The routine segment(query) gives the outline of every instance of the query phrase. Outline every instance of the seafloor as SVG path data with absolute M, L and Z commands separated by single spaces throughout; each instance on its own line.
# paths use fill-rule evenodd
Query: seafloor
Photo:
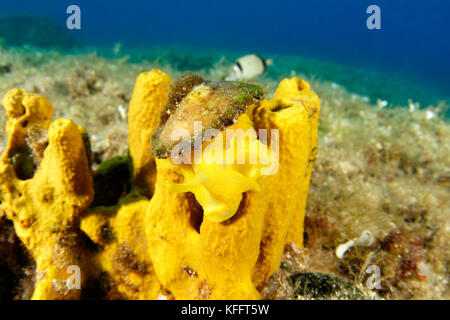
M 313 170 L 306 215 L 304 248 L 287 247 L 280 269 L 261 289 L 265 299 L 321 298 L 304 292 L 296 288 L 293 275 L 299 272 L 317 272 L 336 275 L 353 283 L 365 291 L 368 298 L 383 299 L 449 299 L 450 226 L 450 126 L 446 118 L 447 105 L 429 92 L 401 84 L 395 78 L 349 69 L 328 63 L 313 60 L 276 57 L 266 74 L 254 80 L 263 86 L 268 97 L 273 93 L 279 80 L 285 77 L 299 76 L 307 79 L 320 97 L 322 105 L 319 130 L 319 153 Z M 109 50 L 108 56 L 93 51 L 73 54 L 30 48 L 2 48 L 0 56 L 0 98 L 11 88 L 19 87 L 49 98 L 55 109 L 54 118 L 70 118 L 89 131 L 96 164 L 111 157 L 127 154 L 127 109 L 135 79 L 140 72 L 158 67 L 175 78 L 189 69 L 211 80 L 223 79 L 229 71 L 234 56 L 174 54 L 171 50 L 143 57 L 125 55 L 117 45 Z M 0 298 L 24 298 L 32 285 L 26 278 L 27 264 L 10 224 L 0 218 Z M 335 256 L 335 250 L 338 245 L 358 236 L 365 230 L 371 231 L 376 240 L 372 247 L 352 247 L 341 260 Z M 369 265 L 379 266 L 381 273 L 381 287 L 370 291 L 365 287 L 370 274 L 365 271 Z M 6 135 L 0 130 L 0 150 L 5 147 Z M 5 111 L 0 109 L 0 125 L 4 127 L 6 119 Z M 337 294 L 328 298 L 349 298 L 344 295 Z M 423 101 L 420 109 L 418 101 Z

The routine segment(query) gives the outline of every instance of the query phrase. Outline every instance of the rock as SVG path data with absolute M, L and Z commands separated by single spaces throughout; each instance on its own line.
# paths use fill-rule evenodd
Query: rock
M 18 16 L 0 16 L 0 38 L 2 38 L 5 45 L 18 46 L 28 45 L 32 46 L 49 48 L 50 47 L 65 49 L 74 47 L 77 44 L 75 40 L 64 27 L 60 25 L 50 18 L 33 16 Z
M 1 75 L 11 72 L 12 68 L 12 64 L 8 63 L 7 64 L 1 65 L 0 66 L 0 75 Z
M 349 299 L 353 300 L 370 299 L 370 297 L 357 287 L 355 283 L 346 279 L 337 276 L 332 274 L 328 274 L 312 272 L 308 272 L 304 273 L 297 273 L 292 275 L 290 279 L 294 288 L 294 294 L 297 299 L 306 299 L 329 300 L 340 299 L 345 300 Z

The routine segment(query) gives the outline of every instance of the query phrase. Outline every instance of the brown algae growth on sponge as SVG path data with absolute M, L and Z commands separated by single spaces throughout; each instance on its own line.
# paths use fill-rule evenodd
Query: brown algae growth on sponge
M 297 78 L 282 80 L 272 99 L 263 99 L 261 89 L 257 86 L 241 83 L 216 83 L 190 78 L 190 87 L 181 94 L 175 90 L 185 88 L 160 70 L 154 70 L 140 74 L 136 81 L 128 112 L 129 140 L 129 156 L 110 160 L 95 171 L 91 169 L 91 151 L 87 132 L 70 120 L 60 119 L 51 122 L 53 108 L 47 99 L 18 89 L 10 90 L 3 100 L 9 119 L 7 124 L 8 144 L 0 162 L 0 214 L 13 222 L 16 233 L 36 262 L 35 283 L 32 299 L 55 299 L 88 298 L 92 287 L 102 288 L 102 298 L 139 299 L 156 299 L 161 295 L 177 299 L 259 299 L 261 284 L 278 270 L 285 244 L 293 242 L 302 247 L 303 239 L 303 223 L 310 176 L 317 149 L 319 99 L 306 82 Z M 201 160 L 191 163 L 179 163 L 153 149 L 150 143 L 153 132 L 163 133 L 181 125 L 189 129 L 193 120 L 205 121 L 204 127 L 218 130 L 211 140 L 202 140 Z M 246 158 L 252 150 L 264 150 L 277 159 L 277 170 L 271 174 L 259 174 L 266 167 L 261 158 L 250 164 L 228 163 L 223 164 L 207 161 L 219 158 L 213 146 L 225 146 L 225 155 L 230 145 L 243 149 Z M 217 139 L 229 128 L 249 130 L 251 134 L 241 142 L 233 135 L 222 141 Z M 115 193 L 115 199 L 105 201 L 101 197 L 109 186 L 116 186 L 118 181 L 122 194 Z M 68 283 L 74 269 L 81 273 L 80 290 L 74 289 Z M 264 142 L 257 134 L 263 130 L 276 130 L 277 134 Z M 157 137 L 159 144 L 167 147 L 167 141 Z M 109 185 L 105 181 L 109 177 L 117 183 Z

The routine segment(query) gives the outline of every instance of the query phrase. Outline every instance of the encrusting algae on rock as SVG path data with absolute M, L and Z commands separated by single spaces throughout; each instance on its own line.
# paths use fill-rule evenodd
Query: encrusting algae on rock
M 236 82 L 211 83 L 191 75 L 171 85 L 171 77 L 158 70 L 141 73 L 136 82 L 129 108 L 129 156 L 108 162 L 97 171 L 90 169 L 90 148 L 86 132 L 70 120 L 59 119 L 50 124 L 53 108 L 47 99 L 16 89 L 10 91 L 2 101 L 10 119 L 7 124 L 8 144 L 0 162 L 0 214 L 13 221 L 16 232 L 37 263 L 33 299 L 64 299 L 89 297 L 93 281 L 103 288 L 104 298 L 117 299 L 156 299 L 161 295 L 177 299 L 260 299 L 259 286 L 278 269 L 285 244 L 291 242 L 301 246 L 303 239 L 303 220 L 312 166 L 317 150 L 317 132 L 320 101 L 306 82 L 296 78 L 282 80 L 272 99 L 263 99 L 261 89 L 257 86 Z M 31 127 L 39 127 L 41 131 L 48 131 L 48 140 L 40 161 L 36 161 L 31 145 Z M 169 144 L 172 131 L 182 126 L 195 136 L 193 140 L 182 134 L 175 142 L 183 144 L 176 157 L 168 157 L 178 144 Z M 67 288 L 70 266 L 79 267 L 81 276 L 81 290 Z M 206 129 L 216 129 L 206 140 L 202 130 L 196 138 L 192 121 L 202 121 Z M 108 187 L 120 185 L 116 198 L 105 202 L 101 197 Z M 249 160 L 254 152 L 259 155 L 250 162 L 237 160 Z M 261 132 L 271 132 L 265 138 Z

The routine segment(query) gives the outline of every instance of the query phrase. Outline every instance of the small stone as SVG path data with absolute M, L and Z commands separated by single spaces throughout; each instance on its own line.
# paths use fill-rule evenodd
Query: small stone
M 12 64 L 8 63 L 9 64 L 0 65 L 0 75 L 1 75 L 11 72 L 12 68 Z
M 337 300 L 335 299 L 348 300 L 354 300 L 369 299 L 371 298 L 358 288 L 357 288 L 355 283 L 346 279 L 337 276 L 332 274 L 317 273 L 311 272 L 307 272 L 305 273 L 297 273 L 290 276 L 290 279 L 294 288 L 294 294 L 297 299 Z

